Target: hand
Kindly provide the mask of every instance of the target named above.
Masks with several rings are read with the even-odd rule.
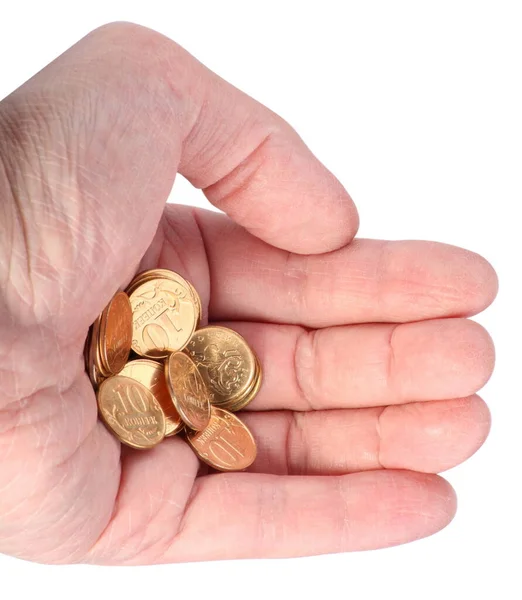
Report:
[[[483,442],[489,430],[489,411],[476,392],[489,378],[494,361],[491,339],[479,325],[463,318],[481,311],[495,298],[496,275],[485,259],[459,248],[432,242],[353,240],[358,222],[354,204],[336,179],[318,162],[287,123],[204,68],[181,48],[158,34],[131,24],[110,24],[89,35],[0,103],[0,456],[0,551],[35,561],[133,564],[221,558],[289,556],[374,548],[415,540],[443,528],[453,516],[456,501],[451,486],[436,474],[468,458]],[[126,285],[137,270],[156,267],[176,270],[195,284],[210,322],[223,322],[244,335],[260,357],[265,376],[261,391],[244,416],[259,445],[259,456],[249,473],[198,475],[198,460],[182,439],[172,438],[150,451],[124,451],[97,418],[96,398],[84,369],[82,351],[88,328],[116,290]],[[165,203],[178,170],[229,216]]]

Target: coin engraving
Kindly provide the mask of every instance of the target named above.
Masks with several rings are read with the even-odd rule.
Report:
[[[223,327],[209,326],[197,331],[189,343],[186,350],[198,367],[205,382],[211,390],[211,402],[216,405],[225,405],[247,392],[253,383],[256,372],[256,366],[255,357],[245,341],[238,333]]]
[[[231,411],[241,411],[256,395],[262,383],[262,370],[259,361],[242,336],[227,327],[209,326],[199,329],[202,312],[201,300],[194,286],[177,273],[160,268],[142,272],[135,276],[124,292],[118,292],[90,328],[84,348],[85,365],[96,393],[99,415],[113,435],[123,443],[138,449],[152,448],[166,437],[184,430],[186,439],[200,459],[218,470],[226,471],[244,470],[255,460],[257,450],[254,438],[249,430]]]
[[[222,407],[231,412],[239,411],[245,408],[257,395],[261,386],[263,378],[262,370],[256,358],[256,375],[253,383],[251,387],[243,396],[239,397],[239,399],[222,406]]]
[[[210,404],[208,392],[196,365],[187,355],[180,352],[176,352],[171,354],[165,364],[165,372],[169,391],[177,411],[182,419],[190,428],[198,431],[204,429],[208,424],[210,417]]]
[[[256,446],[252,434],[244,424],[235,415],[221,408],[212,406],[209,425],[202,431],[189,433],[187,439],[198,455],[204,462],[219,470],[228,471],[245,469],[253,463],[256,457]]]
[[[165,435],[168,436],[174,435],[182,429],[183,423],[174,405],[166,383],[165,370],[162,364],[148,359],[137,359],[127,363],[120,373],[120,375],[134,379],[143,385],[151,391],[163,410],[165,417]]]
[[[153,447],[165,437],[165,419],[162,409],[153,394],[145,386],[133,379],[118,375],[107,379],[102,382],[98,391],[98,403],[101,415],[106,423],[122,442],[132,447],[141,449]]]
[[[134,351],[141,355],[156,358],[166,357],[169,352],[180,350],[185,347],[195,329],[197,321],[197,310],[191,290],[180,281],[175,281],[164,279],[154,279],[145,282],[138,286],[131,294],[130,298],[133,316],[133,334],[132,347]]]

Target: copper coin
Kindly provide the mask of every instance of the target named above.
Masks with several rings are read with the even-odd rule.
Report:
[[[89,359],[90,347],[92,335],[92,327],[90,327],[88,331],[84,346],[84,352],[83,352],[85,368],[86,372],[89,373]]]
[[[251,389],[245,396],[231,405],[229,405],[222,407],[231,412],[236,412],[244,409],[256,396],[261,386],[263,377],[262,373],[262,369],[257,360],[256,361],[257,365],[256,376],[254,383]]]
[[[147,272],[154,275],[155,277],[171,279],[175,281],[179,280],[181,277],[179,274],[173,271],[165,269],[155,269]],[[199,295],[197,291],[190,281],[186,280],[182,280],[187,283],[191,290],[195,301],[199,309],[200,317],[202,312],[201,307],[201,303]]]
[[[123,376],[132,378],[142,384],[151,391],[163,410],[165,417],[165,436],[172,436],[179,432],[183,427],[183,423],[174,405],[166,383],[164,364],[146,359],[138,359],[127,363],[119,374]]]
[[[129,285],[126,292],[130,295],[138,286],[147,281],[154,279],[169,279],[178,282],[181,280],[189,287],[192,293],[193,299],[197,307],[198,317],[198,327],[202,317],[202,307],[199,295],[192,284],[173,271],[165,269],[154,269],[145,271],[138,274]]]
[[[98,317],[91,327],[91,331],[88,354],[88,371],[93,381],[95,372],[98,374],[98,385],[100,382],[100,378],[104,378],[110,375],[110,373],[105,371],[101,362],[99,351],[100,337],[99,339],[100,325],[100,317]]]
[[[210,404],[206,387],[196,366],[189,357],[181,352],[176,352],[171,354],[165,364],[165,369],[167,385],[176,409],[184,423],[193,430],[200,431],[208,425],[210,417]]]
[[[247,389],[243,395],[231,401],[225,403],[219,404],[219,407],[232,412],[236,412],[240,410],[249,403],[257,391],[260,385],[259,372],[256,365],[256,373],[253,380],[252,385]]]
[[[92,333],[93,329],[91,325],[85,344],[84,355],[86,370],[89,377],[94,390],[97,390],[104,378],[98,369],[95,364],[94,358],[95,354],[95,347],[93,350],[92,341]]]
[[[210,401],[214,406],[223,406],[230,405],[245,395],[252,388],[256,374],[256,357],[242,336],[229,328],[218,326],[207,326],[195,332],[185,351],[196,363],[205,383],[210,391]]]
[[[198,309],[194,301],[190,287],[182,278],[176,281],[169,279],[159,278],[142,282],[131,292],[130,299],[133,315],[133,334],[132,349],[141,356],[152,358],[164,358],[171,352],[183,349],[192,336],[198,321]]]
[[[129,299],[125,292],[118,292],[112,299],[101,315],[100,330],[100,351],[101,361],[106,371],[113,375],[119,373],[125,365],[128,359],[131,348],[132,340],[132,311]]]
[[[254,462],[257,452],[255,440],[246,425],[232,413],[218,407],[212,406],[210,422],[204,430],[199,432],[188,432],[187,439],[199,458],[214,468],[221,471],[233,471],[245,469]]]
[[[165,419],[164,414],[158,402],[151,391],[134,379],[118,375],[107,379],[101,383],[97,395],[100,414],[106,424],[120,441],[134,448],[141,449],[152,448],[163,440],[165,435]]]

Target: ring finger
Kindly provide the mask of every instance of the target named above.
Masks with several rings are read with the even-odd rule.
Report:
[[[494,364],[494,349],[490,336],[478,323],[465,319],[439,319],[398,325],[382,324],[349,325],[310,331],[298,326],[242,322],[224,323],[243,335],[259,357],[263,370],[263,380],[258,396],[247,406],[248,410],[276,410],[286,409],[300,411],[392,405],[417,401],[450,399],[468,396],[478,391],[490,377]]]
[[[373,408],[306,412],[278,411],[259,413],[245,413],[241,415],[257,439],[258,455],[250,470],[263,473],[298,475],[338,475],[374,469],[405,469],[429,473],[438,473],[461,463],[478,450],[488,435],[490,424],[490,413],[485,403],[477,395],[466,398]]]

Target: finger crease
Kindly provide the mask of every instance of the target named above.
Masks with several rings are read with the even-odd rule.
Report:
[[[227,212],[223,206],[237,195],[247,189],[261,168],[267,167],[264,160],[257,161],[256,156],[261,153],[264,149],[271,141],[274,135],[274,131],[268,131],[247,155],[227,173],[221,176],[215,181],[201,188],[206,195],[213,192],[212,187],[225,185],[228,189],[221,194],[213,203],[217,204],[226,212]]]
[[[292,475],[307,473],[306,435],[303,421],[307,414],[294,411],[288,411],[287,429],[285,443],[285,455],[286,475]],[[294,458],[296,447],[299,451],[299,456],[297,460]]]
[[[305,402],[307,406],[307,410],[317,410],[309,390],[307,389],[309,386],[303,382],[303,368],[307,369],[312,371],[312,377],[308,379],[313,379],[314,373],[313,374],[315,359],[314,361],[315,330],[308,331],[302,328],[296,339],[293,354],[294,369],[296,386],[300,396]],[[307,354],[306,358],[307,366],[303,367],[303,354]],[[302,345],[305,344],[306,348],[304,350]]]
[[[396,331],[400,324],[396,324],[391,326],[388,337],[387,344],[388,351],[387,355],[386,370],[386,388],[395,395],[395,389],[396,385],[395,378],[396,364],[396,360],[394,344],[394,338]]]
[[[386,411],[391,406],[384,406],[377,416],[376,422],[377,444],[376,458],[378,465],[380,469],[385,469],[386,467],[383,463],[382,454],[383,450],[382,445],[383,447],[382,422],[383,416]]]

